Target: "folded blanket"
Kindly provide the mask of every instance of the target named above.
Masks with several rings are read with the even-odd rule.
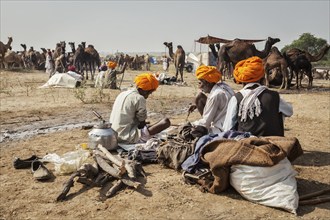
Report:
[[[302,155],[303,151],[297,138],[291,137],[292,138],[275,136],[271,136],[267,137],[252,137],[240,140],[240,141],[223,139],[214,141],[207,144],[204,148],[201,155],[201,160],[209,166],[214,178],[212,185],[208,182],[203,185],[205,183],[200,183],[204,188],[206,190],[212,193],[219,193],[225,190],[229,185],[229,172],[230,166],[238,164],[254,166],[272,166],[278,163],[286,157],[291,161]]]

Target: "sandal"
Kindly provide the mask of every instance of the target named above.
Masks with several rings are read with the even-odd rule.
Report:
[[[37,159],[41,159],[36,156],[37,155],[33,155],[29,158],[25,159],[21,159],[17,157],[16,156],[13,162],[13,165],[15,169],[21,169],[30,168],[33,161]]]
[[[33,177],[37,180],[46,180],[50,179],[52,175],[51,175],[50,171],[46,168],[42,162],[38,160],[34,160],[32,163],[31,168],[33,175]]]

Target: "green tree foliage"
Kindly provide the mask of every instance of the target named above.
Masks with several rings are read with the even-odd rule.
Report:
[[[285,45],[281,50],[282,53],[292,48],[297,48],[301,50],[309,52],[312,55],[319,53],[320,49],[324,47],[327,43],[326,39],[316,37],[310,33],[302,33],[304,34],[300,35],[299,39],[295,40],[289,45]],[[318,62],[313,64],[319,65],[323,65],[330,66],[330,53],[328,50],[328,53]]]

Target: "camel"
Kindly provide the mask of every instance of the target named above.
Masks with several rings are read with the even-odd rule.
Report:
[[[168,42],[164,42],[164,45],[169,48],[169,53],[170,57],[174,60],[174,64],[176,69],[176,78],[178,78],[178,74],[180,71],[181,78],[181,82],[183,82],[183,71],[185,64],[185,52],[182,46],[178,45],[175,54],[173,52],[173,47],[172,42],[166,43]]]
[[[75,47],[75,43],[74,42],[70,42],[68,43],[71,49],[71,52],[68,53],[67,62],[68,63],[70,64],[68,65],[73,65],[74,63],[74,55],[76,51]]]
[[[5,56],[5,52],[6,54],[7,50],[11,48],[11,44],[13,40],[12,37],[8,37],[8,41],[5,45],[1,40],[0,43],[0,53],[1,57],[0,58],[0,62],[1,66],[0,67],[4,66],[3,61],[3,60]]]
[[[269,87],[269,71],[275,68],[279,68],[283,76],[282,83],[280,87],[280,89],[288,89],[288,73],[289,75],[287,68],[288,68],[288,64],[286,60],[280,52],[277,47],[272,47],[267,57],[263,59],[264,66],[265,72],[265,76],[266,86]]]
[[[232,68],[233,70],[231,63],[227,61],[222,61],[224,62],[224,66],[223,66],[221,74],[222,74],[222,79],[225,80],[227,75],[227,79],[231,79],[232,77]],[[210,48],[213,55],[217,60],[217,67],[219,70],[219,52],[217,52],[216,49],[217,47],[218,51],[219,51],[221,47],[220,48],[220,44],[209,44],[209,48]]]
[[[79,72],[83,72],[83,66],[86,65],[84,56],[85,56],[84,52],[84,48],[83,48],[82,44],[79,44],[76,50],[75,49],[75,53],[73,57],[73,64],[77,69]]]
[[[9,66],[14,67],[16,65],[18,65],[19,68],[22,68],[24,64],[23,63],[23,54],[21,53],[17,53],[13,51],[9,50],[7,50],[4,57],[3,61],[5,68],[9,68]]]
[[[23,64],[24,68],[32,69],[34,66],[34,64],[30,58],[29,52],[26,49],[26,44],[19,44],[23,47],[23,51],[21,52]]]
[[[32,62],[34,69],[41,70],[45,70],[45,64],[46,58],[45,54],[41,53],[38,51],[34,50],[33,46],[32,48],[31,46],[30,49],[26,52],[28,59]]]
[[[86,78],[88,81],[88,70],[90,71],[91,75],[91,79],[94,80],[95,66],[95,65],[99,67],[101,64],[101,60],[99,54],[92,44],[87,46],[89,47],[85,48],[86,42],[82,42],[75,51],[75,53],[73,57],[74,62],[73,62],[75,67],[76,66],[80,72],[84,73],[84,68],[86,71]]]
[[[89,57],[89,64],[91,75],[91,79],[94,80],[95,68],[96,65],[97,67],[97,68],[101,66],[101,60],[98,52],[94,47],[93,45],[88,45],[84,52],[87,54],[89,54],[90,55],[85,57]],[[88,77],[85,78],[88,79]]]
[[[53,58],[55,62],[55,71],[61,72],[65,72],[66,68],[66,62],[65,53],[66,43],[65,41],[61,41],[61,42],[56,44],[55,50],[53,54]]]
[[[307,75],[308,79],[308,88],[312,88],[312,83],[313,79],[312,72],[312,67],[311,63],[307,58],[307,57],[302,54],[297,56],[296,56],[294,60],[290,61],[289,67],[291,72],[291,75],[289,81],[291,83],[293,75],[294,72],[296,76],[296,88],[299,89],[299,87],[302,88],[302,80],[304,72]]]
[[[309,80],[308,84],[308,88],[311,88],[313,79],[312,72],[312,67],[311,62],[315,62],[321,60],[325,54],[329,51],[330,47],[330,45],[326,44],[320,51],[319,53],[313,56],[309,52],[301,50],[297,48],[293,48],[286,51],[285,51],[283,55],[287,61],[290,72],[289,84],[292,84],[291,83],[293,76],[294,72],[296,76],[296,88],[299,89],[299,86],[302,87],[301,82],[304,73],[308,76]],[[300,72],[300,76],[299,78],[299,74]]]
[[[209,48],[210,48],[213,55],[217,60],[218,57],[218,51],[217,53],[215,44],[209,44]],[[218,43],[217,45],[219,45]]]
[[[280,40],[281,39],[268,37],[268,38],[265,44],[264,50],[260,51],[256,49],[255,45],[244,41],[239,39],[234,40],[229,43],[222,45],[218,53],[219,60],[219,64],[218,62],[220,72],[222,72],[225,67],[226,63],[228,62],[232,63],[233,67],[240,61],[249,58],[253,56],[257,56],[263,59],[268,55],[270,51],[272,46],[276,43],[280,41]]]

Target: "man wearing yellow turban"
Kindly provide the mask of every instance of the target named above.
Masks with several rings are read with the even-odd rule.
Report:
[[[223,125],[226,113],[228,103],[230,99],[234,94],[232,88],[225,83],[221,81],[221,73],[213,66],[206,66],[202,65],[197,68],[196,72],[196,76],[199,81],[199,87],[202,91],[197,96],[195,100],[195,104],[191,105],[188,111],[188,115],[197,108],[202,117],[200,120],[193,122],[193,125],[197,125],[206,127],[210,133],[219,133],[223,131]],[[207,97],[204,93],[208,94]]]
[[[154,135],[164,130],[170,126],[170,120],[167,118],[165,118],[156,123],[152,125],[146,125],[149,123],[146,122],[147,116],[146,99],[157,89],[158,85],[158,80],[150,73],[145,73],[138,75],[135,79],[136,88],[129,90],[123,92],[119,94],[115,100],[110,117],[110,123],[112,124],[112,128],[118,133],[118,143],[129,144],[140,143],[145,142],[149,139]]]
[[[227,114],[225,120],[224,127],[225,131],[230,130],[235,130],[243,132],[249,132],[253,135],[258,136],[284,136],[284,129],[283,116],[290,117],[293,113],[292,106],[281,99],[278,92],[270,90],[266,86],[262,86],[261,82],[264,76],[264,72],[262,60],[258,57],[255,56],[241,61],[236,64],[233,75],[237,83],[242,83],[244,87],[237,93],[233,96],[228,105]]]

